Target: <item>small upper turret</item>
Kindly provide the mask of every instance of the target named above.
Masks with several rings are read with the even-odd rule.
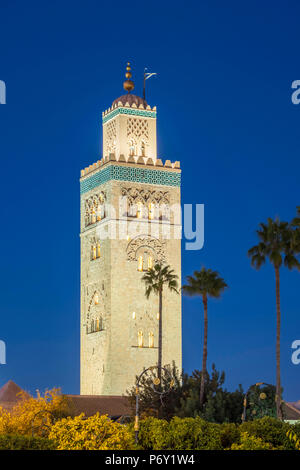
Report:
[[[164,164],[161,159],[157,157],[156,120],[157,111],[156,106],[151,108],[143,98],[130,93],[134,88],[131,71],[130,64],[127,63],[125,79],[123,86],[127,93],[114,100],[111,107],[106,110],[102,113],[103,135],[103,157],[95,163],[81,171],[81,178],[89,178],[91,173],[101,171],[104,165],[118,165],[123,166],[128,165],[128,168],[134,165],[148,167],[153,170],[156,169],[161,172],[165,170],[169,172],[180,173],[180,163],[177,161],[172,164],[170,160],[166,160]]]

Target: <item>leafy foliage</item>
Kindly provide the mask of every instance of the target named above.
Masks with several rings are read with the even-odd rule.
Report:
[[[182,419],[175,417],[170,421],[169,428],[169,444],[171,449],[182,450],[222,450],[221,433],[221,429],[219,425],[205,421],[199,417],[193,418],[186,418]]]
[[[201,449],[222,449],[221,436],[221,430],[219,426],[205,421],[200,418],[186,418],[182,419],[175,416],[169,423],[165,420],[159,420],[156,418],[150,417],[141,421],[141,427],[139,437],[139,444],[143,449],[152,450],[188,450],[192,449],[196,450]]]
[[[208,421],[217,423],[230,422],[240,422],[243,408],[244,393],[241,386],[234,392],[230,392],[223,388],[225,377],[225,373],[218,372],[213,363],[211,376],[206,372],[207,377],[205,382],[204,405],[202,408],[199,402],[199,391],[201,379],[201,371],[195,370],[190,377],[186,374],[180,374],[174,363],[169,369],[169,374],[162,373],[162,391],[169,391],[170,375],[174,382],[173,388],[163,397],[162,402],[159,397],[154,391],[152,385],[152,377],[142,377],[140,384],[140,413],[142,417],[150,416],[161,417],[169,421],[174,415],[182,418],[199,416]],[[135,411],[135,386],[127,394],[132,410],[133,415]]]
[[[153,384],[154,372],[143,376],[140,381],[139,394],[139,400],[140,414],[142,417],[151,416],[158,417],[169,420],[174,416],[175,410],[181,406],[181,398],[188,393],[188,376],[182,373],[180,374],[174,362],[173,362],[172,366],[166,366],[162,369],[161,386],[162,398],[154,391]],[[136,389],[134,386],[132,389],[126,392],[128,397],[131,409],[133,415],[135,412],[136,394]],[[170,389],[170,379],[173,380],[174,385]]]
[[[140,421],[139,441],[139,445],[142,449],[147,450],[164,450],[169,448],[169,425],[166,420],[160,419],[153,417],[149,417],[144,419]]]
[[[293,430],[289,429],[286,434],[290,441],[293,443],[294,447],[296,450],[300,450],[300,439],[297,435]]]
[[[242,432],[241,434],[240,441],[239,443],[233,443],[231,446],[231,450],[274,450],[274,448],[270,443],[264,442],[261,438],[250,435],[246,432]]]
[[[35,436],[47,436],[51,425],[55,420],[67,415],[70,414],[65,398],[61,394],[59,389],[51,389],[53,390],[46,391],[44,397],[40,396],[38,400],[25,394],[21,394],[20,400],[9,413],[6,409],[0,408],[0,434],[13,433],[13,434],[30,435],[34,433]]]
[[[299,429],[274,418],[266,417],[238,425],[231,423],[225,423],[221,424],[213,423],[209,423],[198,416],[195,418],[184,418],[174,417],[170,422],[151,417],[149,417],[141,421],[139,440],[140,448],[147,450],[275,450],[294,449],[297,442],[300,437]],[[290,431],[289,435],[291,440],[287,436],[287,431]]]
[[[294,255],[292,248],[292,234],[289,222],[282,222],[277,219],[273,220],[269,217],[266,225],[264,222],[259,224],[260,229],[256,232],[260,241],[257,245],[248,250],[248,255],[251,259],[251,264],[258,269],[265,263],[267,258],[268,258],[275,268],[280,268],[283,264],[290,269],[295,267],[300,269],[300,263]]]
[[[273,385],[269,385],[265,384],[261,386],[255,384],[249,389],[247,397],[246,418],[247,421],[255,419],[264,417],[265,416],[276,417],[276,404],[275,400],[276,396],[276,387]]]
[[[194,417],[199,416],[208,421],[217,423],[230,422],[240,422],[243,408],[243,403],[244,393],[241,384],[235,392],[230,392],[223,388],[225,377],[225,372],[218,372],[213,363],[211,376],[206,372],[206,376],[204,394],[204,404],[201,408],[199,401],[199,391],[202,371],[195,370],[192,375],[188,380],[187,391],[181,399],[181,405],[176,414],[181,417],[189,416]]]
[[[191,296],[204,296],[216,298],[219,298],[220,296],[227,287],[227,285],[223,278],[221,278],[218,272],[208,269],[203,266],[200,271],[194,271],[193,276],[187,276],[187,284],[182,286],[182,289],[185,294]]]
[[[148,299],[152,291],[157,295],[162,290],[165,285],[170,290],[178,293],[178,277],[171,268],[167,265],[163,266],[162,264],[157,263],[143,275],[142,280],[145,284],[146,289],[145,294]]]
[[[123,450],[133,449],[134,445],[133,435],[128,427],[112,421],[105,415],[100,416],[99,413],[86,419],[83,413],[80,416],[64,418],[56,422],[52,427],[48,438],[57,442],[57,448],[60,450]]]
[[[265,416],[261,419],[257,419],[253,421],[244,422],[240,427],[240,432],[246,432],[250,435],[261,439],[265,442],[269,443],[274,447],[278,449],[291,449],[293,448],[291,443],[286,435],[287,431],[291,428],[289,424],[279,420],[275,418]]]
[[[57,448],[55,442],[45,438],[28,436],[21,435],[15,434],[0,434],[0,450],[54,450]]]

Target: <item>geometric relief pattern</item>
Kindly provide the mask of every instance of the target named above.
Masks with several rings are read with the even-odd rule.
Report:
[[[105,154],[108,155],[115,152],[116,148],[116,121],[114,120],[107,123],[106,128],[106,145]]]
[[[142,189],[131,187],[121,187],[121,195],[127,198],[129,204],[134,204],[138,202],[142,202],[144,204],[152,203],[157,204],[169,204],[169,191],[161,191],[146,189]]]
[[[148,143],[149,137],[148,126],[148,122],[142,119],[132,118],[128,118],[127,123],[127,135],[128,143],[130,148],[129,151],[130,155],[141,155],[146,156],[146,146],[150,144]]]
[[[155,238],[148,235],[140,235],[135,238],[129,242],[126,250],[127,254],[127,259],[130,261],[137,261],[138,257],[138,252],[140,252],[140,248],[145,249],[149,248],[153,253],[155,262],[165,262],[165,251],[164,247],[165,243]]]
[[[156,118],[156,112],[154,111],[143,110],[127,108],[117,108],[105,116],[103,118],[103,123],[107,122],[108,121],[114,117],[119,114],[123,114],[130,115],[147,117]]]
[[[146,139],[148,139],[148,121],[141,119],[132,118],[128,118],[127,123],[127,137],[133,137],[138,139],[142,137],[142,136]]]
[[[181,181],[181,174],[173,172],[154,169],[147,169],[125,166],[110,165],[101,170],[80,182],[80,193],[83,194],[111,180],[125,181],[159,185],[175,187],[180,187]]]

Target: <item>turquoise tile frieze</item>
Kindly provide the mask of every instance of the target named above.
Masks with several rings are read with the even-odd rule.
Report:
[[[180,173],[171,172],[165,171],[130,167],[113,165],[111,165],[106,167],[80,182],[80,194],[83,194],[111,180],[128,181],[132,181],[141,183],[180,187],[181,181],[181,177]]]
[[[115,109],[108,114],[103,117],[103,123],[104,123],[116,116],[118,114],[136,115],[140,116],[156,118],[156,112],[154,111],[137,109],[129,108],[124,108],[120,107]]]

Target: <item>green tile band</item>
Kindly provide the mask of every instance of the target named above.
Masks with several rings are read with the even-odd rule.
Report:
[[[181,174],[179,173],[158,170],[146,169],[114,165],[110,165],[101,170],[80,182],[80,194],[83,194],[111,180],[128,181],[150,184],[180,187],[181,181]]]
[[[108,114],[103,117],[103,123],[104,123],[116,116],[118,114],[136,115],[141,116],[147,117],[156,118],[156,112],[154,111],[128,108],[124,108],[120,107],[115,109]]]

